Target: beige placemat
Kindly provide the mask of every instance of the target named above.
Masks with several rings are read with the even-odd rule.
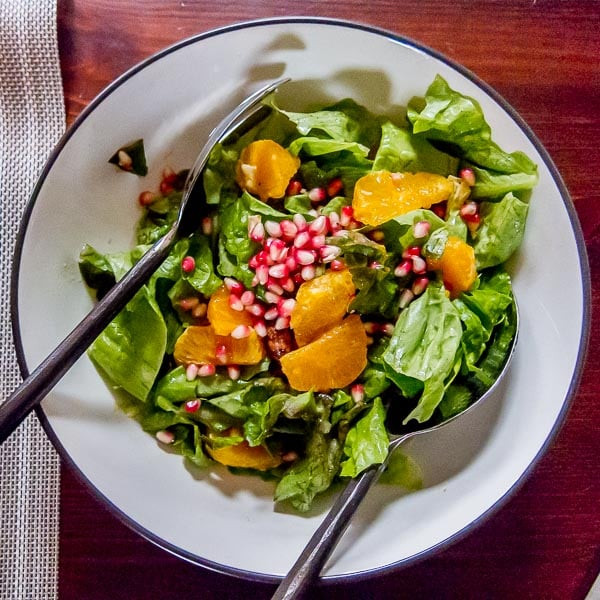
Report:
[[[0,401],[8,396],[21,380],[15,356],[10,325],[10,271],[15,239],[22,213],[37,178],[50,152],[65,128],[65,113],[57,43],[56,14],[56,0],[0,0]],[[59,486],[59,461],[55,451],[46,437],[35,415],[31,415],[26,421],[0,448],[0,600],[48,599],[57,598]]]

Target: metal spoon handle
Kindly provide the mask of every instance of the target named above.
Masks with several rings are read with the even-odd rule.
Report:
[[[387,459],[381,464],[367,469],[355,478],[351,479],[335,502],[324,520],[315,532],[294,564],[273,595],[271,600],[288,600],[301,598],[320,573],[324,565],[348,526],[353,516],[367,493],[376,482],[387,466]],[[410,433],[395,439],[390,445],[388,456],[403,442],[414,434]]]
[[[21,384],[5,402],[0,405],[0,445],[11,434],[71,367],[93,341],[134,296],[167,256],[176,238],[174,230],[154,244],[135,266],[97,303],[91,311]]]

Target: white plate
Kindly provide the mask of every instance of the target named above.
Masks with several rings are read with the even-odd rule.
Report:
[[[422,95],[437,72],[453,87],[479,100],[499,145],[510,151],[523,150],[539,164],[540,182],[533,194],[525,241],[511,268],[521,312],[520,340],[506,385],[481,408],[442,431],[414,441],[408,450],[424,468],[426,488],[409,496],[394,488],[378,486],[362,507],[325,571],[328,578],[372,574],[387,566],[403,564],[437,548],[476,524],[506,497],[548,445],[563,418],[581,371],[589,319],[589,276],[581,232],[570,199],[550,158],[526,125],[503,99],[469,72],[428,49],[387,32],[348,23],[318,19],[298,18],[247,23],[206,33],[168,48],[125,74],[94,100],[64,137],[45,168],[23,220],[14,268],[13,299],[15,333],[22,371],[32,370],[90,309],[93,303],[79,276],[76,259],[84,241],[106,252],[130,248],[139,211],[134,200],[142,189],[155,189],[165,163],[177,169],[188,167],[212,127],[243,98],[266,81],[286,74],[294,80],[280,92],[281,104],[293,108],[351,97],[376,112],[392,113],[414,95]],[[164,452],[138,425],[116,409],[114,396],[85,356],[46,399],[39,414],[56,447],[97,494],[135,530],[175,554],[220,571],[269,581],[287,571],[324,515],[324,507],[305,517],[275,511],[272,501],[273,485],[254,478],[233,476],[220,467],[204,475],[185,469],[181,457]],[[106,161],[116,148],[136,138],[144,137],[151,174],[143,180],[117,171]]]

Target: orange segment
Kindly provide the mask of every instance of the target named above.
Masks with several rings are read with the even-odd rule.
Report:
[[[306,391],[312,389],[316,391],[325,391],[346,386],[356,379],[367,364],[367,337],[359,315],[351,315],[343,321],[330,329],[314,341],[281,357],[282,369],[292,388],[301,391]]]
[[[174,359],[179,364],[224,364],[247,365],[255,364],[261,361],[265,355],[265,350],[261,339],[253,329],[248,337],[240,339],[233,338],[229,336],[220,336],[216,335],[213,328],[209,326],[191,326],[186,329],[177,340],[174,349]],[[225,346],[224,361],[217,361],[216,350],[219,345]]]
[[[207,453],[216,461],[224,465],[233,467],[248,468],[264,471],[274,468],[281,464],[282,460],[280,456],[270,454],[266,448],[262,446],[257,446],[251,447],[246,440],[239,444],[217,448],[206,447]],[[232,428],[227,431],[227,436],[237,436],[242,434],[237,429]]]
[[[242,151],[236,167],[236,181],[241,188],[253,194],[258,195],[263,202],[269,198],[280,198],[284,196],[288,183],[300,166],[300,160],[274,141],[270,140],[257,140],[250,144]]]
[[[434,204],[447,200],[453,190],[453,183],[441,175],[422,172],[414,173],[391,173],[387,171],[374,171],[360,178],[355,185],[353,201],[354,217],[361,222],[373,226],[377,226],[388,221],[393,218],[419,208],[429,208]]]
[[[291,314],[291,327],[294,331],[296,341],[299,346],[304,346],[341,320],[346,313],[355,293],[355,287],[349,270],[345,269],[341,271],[328,271],[323,275],[312,280],[305,282],[299,287],[296,298],[296,304]]]
[[[207,316],[214,330],[217,335],[228,335],[239,325],[243,325],[252,326],[252,321],[250,314],[246,311],[237,311],[232,308],[229,303],[230,292],[226,286],[222,285],[210,298],[208,305]]]
[[[427,258],[428,269],[441,271],[443,280],[446,287],[450,292],[451,297],[455,298],[462,292],[470,289],[477,276],[475,261],[474,249],[468,244],[459,238],[454,236],[450,236],[447,241],[442,256],[438,259]]]

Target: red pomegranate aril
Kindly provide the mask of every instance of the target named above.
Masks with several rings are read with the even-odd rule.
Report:
[[[264,225],[266,233],[270,236],[277,238],[282,236],[282,230],[281,226],[278,222],[272,221],[266,221]]]
[[[181,266],[183,272],[187,273],[191,273],[195,268],[195,259],[191,256],[187,256],[182,259]]]
[[[327,186],[327,193],[330,198],[335,196],[339,194],[343,188],[343,183],[340,177],[336,177],[329,182]]]
[[[409,289],[404,289],[400,296],[399,305],[400,308],[403,309],[414,299],[414,293]]]
[[[291,179],[289,183],[286,190],[286,196],[292,196],[300,194],[302,190],[302,184],[299,180],[295,179]]]
[[[316,187],[311,189],[308,193],[309,198],[311,202],[316,203],[321,203],[327,199],[327,194],[325,189],[321,187]]]
[[[193,364],[189,364],[186,368],[186,380],[188,381],[192,381],[197,378],[199,368],[198,365],[191,363]]]
[[[212,234],[213,230],[213,219],[210,217],[204,217],[201,223],[201,227],[203,234],[207,236]]]
[[[347,227],[352,221],[354,217],[354,212],[352,206],[344,206],[341,210],[340,219],[340,223],[343,227]]]
[[[394,275],[397,277],[405,277],[409,275],[412,271],[413,265],[412,261],[407,259],[397,265],[394,271]]]
[[[297,263],[304,266],[309,265],[314,263],[316,259],[316,255],[315,251],[307,250],[298,250],[296,253],[296,259]]]
[[[427,221],[418,221],[413,227],[413,234],[416,239],[420,239],[426,237],[430,230],[431,224]]]
[[[269,246],[269,255],[272,260],[277,263],[284,259],[287,254],[287,249],[286,245],[284,241],[280,239],[273,239]]]
[[[244,306],[247,307],[253,304],[255,300],[255,296],[254,292],[248,290],[244,292],[243,292],[240,298],[241,301]]]
[[[241,339],[245,338],[249,336],[251,332],[251,328],[246,325],[238,325],[230,334],[231,337],[235,339]]]
[[[265,230],[261,220],[260,216],[256,215],[251,215],[248,219],[248,234],[250,238],[254,241],[259,242],[263,242],[265,235]]]
[[[411,246],[407,248],[406,248],[402,254],[402,258],[406,259],[410,259],[415,256],[420,256],[421,254],[421,248],[418,246]]]
[[[296,225],[299,234],[300,233],[305,232],[308,226],[308,225],[305,218],[302,214],[298,213],[294,214],[292,219],[294,224]]]
[[[290,241],[294,239],[298,232],[296,225],[290,220],[283,220],[280,224],[281,231],[282,233],[282,237]]]
[[[462,219],[467,223],[479,223],[480,221],[480,215],[477,213],[473,214],[469,214],[461,215]]]
[[[331,230],[333,232],[337,231],[341,228],[340,219],[340,215],[336,212],[332,212],[328,214],[330,231]]]
[[[300,285],[303,283],[304,279],[302,276],[302,269],[298,271],[292,275],[292,279],[295,285]]]
[[[382,269],[383,267],[383,265],[377,261],[373,261],[368,264],[369,268],[374,269]]]
[[[289,271],[288,267],[284,264],[280,263],[281,264],[276,264],[270,267],[269,268],[269,275],[277,279],[281,279],[289,275]]]
[[[301,269],[300,274],[302,280],[307,281],[314,279],[316,272],[314,265],[308,265],[306,266],[305,266]]]
[[[196,307],[199,303],[199,298],[192,296],[193,297],[184,298],[179,301],[179,305],[183,311],[189,311]]]
[[[237,296],[241,296],[245,289],[242,283],[234,279],[229,277],[225,277],[224,282],[229,291]]]
[[[422,257],[418,256],[413,256],[412,259],[413,266],[413,270],[415,274],[424,274],[427,270],[427,263]]]
[[[381,325],[380,330],[383,334],[389,337],[393,335],[394,329],[394,324],[392,323],[385,323]]]
[[[256,269],[256,274],[258,281],[261,285],[265,285],[267,283],[269,276],[269,267],[265,264],[260,264]]]
[[[318,250],[324,246],[325,244],[326,239],[325,235],[316,235],[312,238],[311,242],[311,246],[313,250]]]
[[[330,245],[325,245],[320,248],[320,254],[322,262],[325,263],[330,262],[337,258],[341,254],[341,250],[339,247]]]
[[[418,277],[413,283],[411,290],[415,296],[419,295],[423,293],[427,287],[429,283],[429,279],[426,277]]]
[[[277,304],[279,301],[281,294],[277,294],[276,292],[270,291],[266,291],[264,295],[266,302],[270,304]],[[282,288],[282,292],[283,294],[283,290]]]
[[[466,202],[460,209],[460,213],[461,217],[465,217],[474,215],[478,213],[478,204],[475,202]]]
[[[303,248],[310,244],[312,239],[308,231],[304,231],[299,233],[294,240],[293,245],[297,248]]]
[[[198,303],[191,311],[192,317],[200,319],[205,317],[207,313],[207,308],[208,308],[206,303]]]
[[[267,289],[271,292],[277,295],[282,295],[283,293],[283,288],[281,284],[277,281],[274,279],[269,278],[267,282]]]
[[[468,219],[464,219],[470,232],[473,233],[477,230],[480,224],[481,219],[479,214],[477,214],[472,216]]]
[[[175,435],[171,431],[165,430],[161,430],[156,432],[155,437],[159,442],[167,445],[172,444],[175,440]]]
[[[264,317],[266,321],[272,321],[278,318],[279,315],[277,307],[274,307],[266,311]]]
[[[284,462],[293,462],[299,458],[299,456],[297,452],[293,451],[289,451],[285,453],[281,456],[281,457]]]
[[[139,204],[143,207],[146,207],[150,205],[155,201],[155,197],[153,193],[150,191],[145,191],[139,194],[138,200]]]
[[[248,264],[251,269],[256,269],[259,265],[260,264],[257,258],[257,255],[254,255],[249,259]]]
[[[217,344],[215,351],[216,360],[221,364],[225,364],[227,361],[227,349],[225,345],[223,344]]]
[[[318,236],[326,233],[327,229],[327,220],[326,216],[320,215],[308,225],[309,232],[313,234],[314,236]]]
[[[265,325],[264,321],[257,321],[254,325],[254,329],[258,336],[261,337],[266,337],[267,333],[266,325]]]
[[[258,263],[261,264],[269,264],[270,258],[269,252],[266,249],[262,249],[255,255]]]
[[[263,306],[258,303],[254,303],[249,305],[245,306],[245,310],[250,314],[255,317],[262,317],[264,314],[265,310]]]
[[[241,373],[240,367],[236,365],[229,365],[227,368],[227,372],[230,379],[235,381],[236,379],[237,381],[240,377]]]
[[[295,270],[297,266],[297,259],[292,256],[288,256],[285,260],[284,265],[288,268],[289,272],[291,272]]]
[[[293,278],[289,277],[282,282],[282,287],[286,292],[290,293],[294,292],[295,288],[295,284]]]
[[[431,207],[432,212],[441,219],[445,219],[446,213],[446,204],[444,201],[443,203],[439,203],[431,206],[433,207]]]
[[[365,331],[368,335],[371,335],[377,332],[380,326],[376,323],[367,321],[362,323]]]
[[[291,314],[296,304],[296,300],[293,298],[289,298],[285,299],[281,298],[278,303],[277,309],[278,307],[279,316],[283,317],[287,317],[291,316]]]
[[[351,387],[351,394],[352,398],[355,403],[359,403],[364,400],[365,392],[363,384],[356,384]]]
[[[244,310],[244,306],[239,296],[235,295],[235,294],[231,293],[229,297],[229,307],[236,311],[240,311],[240,312]]]
[[[185,411],[189,413],[194,413],[198,411],[200,407],[200,400],[198,399],[192,399],[187,401],[184,405]]]
[[[345,269],[346,267],[345,263],[341,260],[337,259],[335,259],[331,261],[330,265],[330,269],[334,271],[341,271]]]
[[[274,327],[275,327],[275,330],[281,331],[281,330],[289,328],[290,320],[288,317],[281,317],[281,316],[276,319]]]
[[[475,172],[470,168],[464,168],[459,171],[459,176],[464,180],[467,185],[471,187],[475,185],[476,179]]]
[[[198,372],[198,376],[202,377],[211,376],[215,374],[216,373],[216,369],[215,365],[208,363],[207,364],[203,364],[199,366]]]

